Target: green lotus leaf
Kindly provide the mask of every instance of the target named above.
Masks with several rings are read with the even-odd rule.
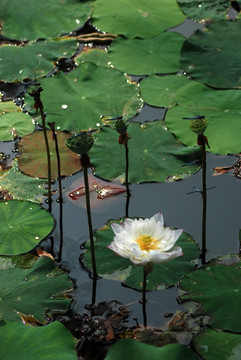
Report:
[[[234,39],[238,39],[241,29],[241,21],[239,20],[231,21],[223,20],[218,22],[211,24],[203,31],[199,30],[190,38],[185,41],[181,53],[181,63],[182,67],[194,80],[219,88],[240,88],[241,84],[240,56],[241,52],[241,45],[239,41],[235,41],[235,51],[233,51],[233,43]]]
[[[176,0],[162,0],[161,2],[157,0],[151,0],[147,1],[143,0],[122,0],[116,1],[110,5],[109,0],[96,0],[95,2],[93,16],[93,24],[102,31],[114,34],[121,34],[128,38],[133,38],[137,37],[146,38],[150,38],[160,33],[166,29],[177,25],[185,20],[185,17],[178,7]]]
[[[19,168],[23,173],[33,177],[44,178],[48,177],[46,148],[45,144],[43,131],[35,131],[35,132],[22,138],[18,144],[19,155],[18,164]],[[65,142],[70,136],[70,134],[59,131],[57,132],[58,146],[60,155],[61,165],[61,176],[68,176],[81,170],[80,160],[78,155],[74,153],[66,146]],[[55,147],[55,143],[52,136],[52,131],[47,130],[47,135],[50,149],[51,169],[51,176],[53,180],[58,177],[57,159],[56,154]]]
[[[185,15],[189,18],[196,20],[217,20],[221,19],[226,18],[228,9],[229,9],[230,5],[230,4],[229,0],[216,0],[218,1],[202,0],[201,2],[198,0],[177,0],[178,4]]]
[[[25,46],[5,45],[0,46],[0,70],[1,76],[0,80],[8,81],[9,82],[20,81],[26,78],[35,79],[43,76],[50,72],[59,58],[71,56],[77,49],[77,43],[75,39],[68,38],[66,39],[57,39],[53,41],[45,41],[33,42],[23,45]]]
[[[120,221],[108,221],[105,227],[99,230],[95,231],[94,235],[95,245],[95,251],[97,270],[98,274],[102,277],[123,282],[126,285],[139,290],[142,290],[143,272],[143,266],[135,266],[130,260],[117,255],[106,247],[113,241],[114,235],[113,231],[110,226],[112,222],[122,222]],[[199,255],[199,250],[197,245],[187,233],[183,233],[175,244],[181,247],[184,255],[169,262],[164,264],[154,264],[154,268],[152,273],[148,274],[147,289],[153,291],[164,284],[167,287],[173,285],[179,281],[181,277],[193,270],[198,259]],[[92,268],[90,246],[89,241],[85,245],[85,251],[83,256],[83,260],[86,266],[90,269]]]
[[[197,82],[191,80],[184,76],[177,76],[173,75],[161,77],[153,75],[146,79],[142,80],[140,87],[142,96],[145,102],[151,105],[170,108],[165,115],[165,123],[169,130],[184,144],[188,146],[195,146],[197,137],[189,128],[189,121],[181,119],[184,117],[192,117],[196,115],[204,115],[208,121],[208,126],[205,134],[208,138],[211,149],[206,149],[212,153],[225,154],[232,154],[239,153],[241,149],[240,140],[241,136],[240,117],[241,108],[239,91],[230,89],[228,90],[215,90]],[[194,114],[197,106],[199,112]]]
[[[21,0],[21,7],[18,0],[13,0],[10,2],[7,0],[1,0],[1,9],[0,22],[2,26],[2,35],[14,39],[25,40],[23,39],[32,40],[42,38],[51,38],[68,33],[80,27],[88,20],[92,10],[93,3],[92,1],[66,0],[44,0],[40,1],[36,0]]]
[[[106,360],[122,360],[127,356],[133,360],[146,360],[171,359],[180,359],[197,360],[198,357],[191,349],[184,345],[176,344],[169,344],[162,347],[157,347],[146,344],[130,339],[123,339],[112,345],[105,359]]]
[[[10,170],[0,173],[0,190],[7,190],[10,195],[11,195],[13,199],[20,200],[26,200],[34,202],[43,202],[43,197],[47,195],[47,191],[44,187],[45,180],[30,177],[25,175],[18,170],[18,161],[17,159],[13,161],[13,166]]]
[[[201,304],[200,308],[196,314],[209,316],[211,317],[210,324],[214,327],[235,332],[241,332],[241,326],[238,315],[241,299],[241,284],[240,280],[241,270],[241,261],[239,261],[230,266],[223,264],[216,264],[214,261],[199,269],[185,276],[181,282],[180,287],[187,293],[180,296],[181,301],[188,301],[197,302]]]
[[[13,103],[13,101],[8,101],[4,102],[0,102],[0,141],[9,141],[13,140],[17,136],[23,136],[34,131],[35,126],[31,118],[28,114],[22,112],[21,108],[20,108]]]
[[[210,360],[217,360],[217,355],[220,360],[237,360],[240,358],[241,346],[241,334],[234,334],[227,332],[223,332],[210,329],[207,329],[195,337],[193,342],[194,348],[202,357],[203,359]]]
[[[112,64],[117,68],[129,74],[136,75],[144,75],[158,73],[172,73],[180,71],[180,53],[184,40],[183,36],[174,32],[164,32],[159,35],[151,39],[146,40],[140,39],[125,39],[121,37],[116,38],[109,48],[109,58]]]
[[[67,291],[73,286],[67,275],[59,269],[51,258],[45,257],[35,258],[35,260],[31,265],[29,258],[26,266],[23,261],[22,264],[16,261],[16,257],[0,257],[0,295],[1,299],[0,306],[0,313],[1,319],[8,321],[21,322],[20,312],[26,316],[32,316],[40,322],[46,321],[44,314],[47,309],[49,312],[56,310],[61,311],[66,310],[71,300],[67,298]]]
[[[36,245],[52,231],[54,224],[54,220],[51,214],[37,204],[29,201],[13,200],[4,202],[0,202],[0,210],[1,214],[0,221],[0,254],[10,254],[14,255],[27,252],[33,249]]]
[[[84,47],[82,51],[81,51],[76,58],[76,63],[79,64],[83,63],[84,62],[92,62],[99,66],[109,66],[108,63],[109,61],[108,56],[108,52],[105,50],[100,48],[96,48]]]
[[[55,121],[57,127],[63,130],[68,130],[78,132],[83,129],[98,128],[101,124],[101,117],[111,118],[122,115],[128,118],[133,117],[142,106],[142,102],[138,96],[139,91],[136,85],[129,82],[126,76],[121,72],[110,67],[99,67],[93,63],[89,62],[81,64],[74,70],[65,75],[61,73],[51,78],[41,80],[41,85],[44,90],[41,94],[41,98],[48,115],[49,121]],[[33,100],[26,96],[27,107],[30,112],[33,107]]]
[[[185,147],[176,140],[173,135],[164,128],[162,121],[154,121],[145,124],[133,123],[129,125],[127,130],[131,140],[128,141],[129,153],[129,183],[138,183],[152,181],[156,181],[163,182],[167,180],[171,181],[179,179],[196,172],[200,166],[187,164],[200,158],[199,149],[189,148]],[[95,175],[110,180],[119,177],[124,181],[125,167],[126,162],[125,157],[125,148],[118,143],[118,133],[111,128],[105,127],[100,130],[100,132],[94,135],[95,143],[89,153],[90,158],[95,171]]]
[[[22,324],[10,322],[5,323],[3,326],[0,326],[0,335],[3,342],[0,351],[0,357],[6,360],[18,359],[19,360],[31,359],[40,360],[52,360],[53,358],[56,360],[76,360],[75,343],[73,338],[68,330],[63,325],[56,321],[55,322],[45,326],[35,327],[29,326]]]

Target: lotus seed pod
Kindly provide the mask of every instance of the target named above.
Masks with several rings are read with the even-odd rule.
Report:
[[[80,132],[80,133],[67,139],[65,143],[69,149],[78,154],[81,155],[87,154],[88,152],[91,148],[94,142],[94,140],[90,133],[84,132]]]
[[[207,127],[208,123],[208,122],[204,117],[202,118],[194,119],[190,120],[189,124],[189,128],[194,132],[199,135],[202,135],[205,131]]]
[[[127,130],[127,125],[125,121],[124,121],[122,117],[118,118],[115,124],[115,128],[119,134],[120,133],[121,135],[125,135],[125,134]]]

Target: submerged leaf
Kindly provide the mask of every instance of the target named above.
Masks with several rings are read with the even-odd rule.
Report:
[[[97,178],[90,175],[88,176],[89,186],[89,190],[91,194],[90,200],[91,208],[94,208],[99,206],[103,207],[103,202],[97,200],[105,200],[126,192],[126,187],[112,182],[107,182]],[[68,191],[65,191],[68,200],[75,202],[82,207],[85,207],[85,189],[84,180],[82,177],[81,180],[75,180],[73,184],[68,188]],[[73,190],[70,193],[69,190]]]
[[[45,144],[43,131],[35,131],[34,133],[26,136],[21,139],[18,144],[19,154],[18,165],[20,170],[27,175],[34,177],[42,178],[46,178],[48,177],[46,148]],[[58,141],[58,146],[60,155],[61,167],[61,176],[68,176],[81,170],[80,160],[79,156],[67,148],[65,141],[70,137],[69,133],[59,131],[56,132]],[[52,136],[52,131],[48,130],[47,135],[50,149],[51,167],[51,171],[52,179],[58,178],[58,174],[57,159],[55,149],[55,144],[54,140]]]
[[[72,333],[75,338],[82,339],[85,337],[87,338],[87,346],[93,346],[93,342],[102,343],[110,342],[118,339],[119,335],[126,329],[125,322],[129,315],[129,311],[127,308],[117,301],[111,301],[109,302],[102,302],[94,306],[91,312],[91,315],[86,314],[79,314],[74,317],[70,319],[70,323],[69,323]]]

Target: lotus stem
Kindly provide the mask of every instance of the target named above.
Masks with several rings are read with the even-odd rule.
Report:
[[[49,206],[48,210],[51,214],[52,210],[51,187],[51,167],[50,152],[49,145],[46,128],[46,121],[45,117],[43,104],[41,100],[40,93],[44,90],[40,87],[36,89],[38,90],[33,90],[29,95],[33,97],[34,97],[35,104],[34,102],[34,109],[35,107],[37,113],[38,109],[40,110],[40,113],[42,121],[42,125],[44,136],[45,144],[46,148],[47,162],[48,182],[48,206]]]
[[[129,188],[129,183],[128,179],[129,175],[129,156],[128,141],[126,141],[125,144],[125,157],[126,161],[125,176],[126,194],[127,197],[126,202],[126,217],[130,216],[129,215],[129,206],[130,196],[131,194]]]
[[[92,292],[92,306],[94,306],[96,301],[96,296],[97,280],[97,276],[95,276],[93,277]]]
[[[147,276],[148,272],[146,270],[146,266],[143,266],[143,283],[142,294],[142,298],[141,302],[142,304],[143,320],[143,324],[146,329],[147,326],[147,322],[146,305],[146,286]]]
[[[84,175],[85,190],[86,196],[86,205],[88,222],[89,234],[91,252],[92,264],[92,276],[93,278],[97,278],[98,274],[97,273],[95,255],[94,243],[93,232],[90,204],[90,198],[89,185],[88,176],[89,158],[87,154],[83,154],[85,155],[81,155],[81,164],[83,169]]]
[[[200,135],[199,137],[200,145],[202,160],[202,199],[203,203],[202,216],[202,242],[201,257],[202,265],[206,265],[206,250],[207,252],[206,243],[206,223],[207,203],[207,195],[206,174],[206,142],[204,136],[200,141]]]
[[[57,261],[60,262],[62,257],[63,239],[63,199],[62,190],[61,171],[61,166],[59,150],[58,144],[57,133],[55,130],[55,124],[53,121],[52,123],[48,123],[52,131],[54,141],[55,145],[55,149],[57,161],[58,182],[59,192],[59,200],[60,212],[59,219],[60,235],[60,239],[59,252]]]
[[[51,214],[52,210],[52,206],[51,191],[51,167],[50,152],[48,139],[47,134],[46,126],[45,115],[41,106],[40,108],[40,112],[42,120],[42,124],[44,136],[45,143],[46,149],[47,158],[48,184],[48,204],[49,208],[48,210]]]
[[[122,116],[116,117],[116,121],[117,119],[115,126],[116,131],[120,134],[118,140],[119,144],[126,146],[125,147],[125,176],[126,194],[127,198],[126,205],[126,217],[128,217],[129,207],[129,202],[131,193],[130,193],[128,177],[129,169],[129,156],[128,141],[130,137],[129,136],[127,132],[128,125],[127,125]],[[110,119],[113,120],[115,120],[114,119]]]

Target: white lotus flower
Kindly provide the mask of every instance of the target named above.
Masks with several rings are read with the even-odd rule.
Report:
[[[135,265],[144,265],[149,262],[154,263],[162,263],[167,262],[175,258],[183,255],[182,249],[180,247],[174,246],[178,238],[179,238],[183,231],[182,229],[174,230],[164,227],[164,221],[162,213],[158,213],[149,219],[131,219],[127,218],[123,224],[112,223],[111,226],[115,234],[113,242],[107,247],[119,255],[125,258],[129,258]]]

